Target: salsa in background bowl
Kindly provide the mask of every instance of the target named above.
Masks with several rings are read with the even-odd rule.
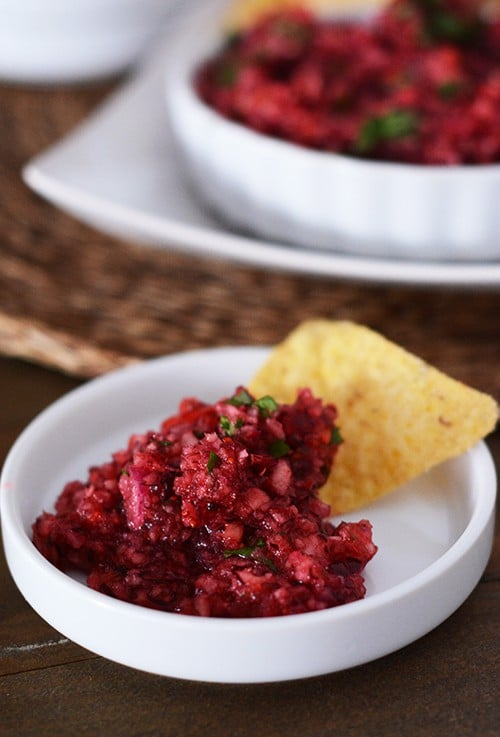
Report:
[[[223,43],[219,19],[212,13],[189,22],[170,61],[167,78],[167,103],[172,127],[194,188],[215,211],[238,226],[284,242],[361,254],[419,259],[496,259],[500,252],[497,235],[500,228],[500,21],[470,11],[471,4],[448,0],[445,9],[430,0],[398,0],[372,18],[318,18],[299,8],[267,16]]]

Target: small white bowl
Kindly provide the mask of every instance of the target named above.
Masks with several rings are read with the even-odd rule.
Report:
[[[0,0],[0,79],[18,83],[50,84],[92,80],[117,74],[134,62],[161,27],[171,10],[174,0]]]
[[[166,99],[171,126],[189,178],[198,194],[213,210],[238,227],[287,243],[369,256],[432,260],[483,260],[500,258],[500,165],[456,166],[425,166],[374,162],[308,149],[263,135],[226,119],[201,101],[193,88],[193,73],[200,63],[218,48],[222,38],[219,18],[213,13],[203,14],[186,25],[170,55],[166,75]]]
[[[379,550],[365,570],[366,599],[324,611],[280,617],[232,620],[165,613],[122,602],[88,588],[79,577],[60,572],[43,557],[31,542],[31,524],[44,509],[49,511],[66,481],[87,478],[88,466],[108,460],[112,452],[124,447],[130,434],[158,427],[163,418],[176,411],[180,398],[195,395],[212,402],[248,381],[269,354],[265,348],[242,347],[190,352],[147,362],[106,375],[68,394],[34,420],[15,443],[5,463],[0,481],[1,523],[7,561],[13,577],[24,597],[47,622],[73,641],[94,652],[125,665],[166,676],[216,682],[268,682],[314,676],[359,665],[397,650],[433,629],[458,608],[475,587],[487,563],[492,547],[496,485],[495,468],[483,442],[462,457],[449,461],[369,507],[344,517],[349,521],[370,518]]]

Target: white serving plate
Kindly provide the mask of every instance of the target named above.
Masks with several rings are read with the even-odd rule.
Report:
[[[210,402],[233,391],[238,384],[247,382],[268,355],[266,348],[240,347],[189,352],[149,361],[108,374],[68,394],[38,416],[21,435],[9,453],[1,478],[1,522],[7,561],[14,580],[29,604],[50,624],[71,640],[102,656],[131,667],[166,676],[214,682],[272,682],[319,675],[363,664],[401,648],[435,628],[461,605],[475,587],[487,563],[492,544],[496,481],[493,462],[484,442],[460,457],[446,463],[374,504],[344,518],[351,520],[367,517],[372,521],[378,552],[366,569],[367,597],[363,600],[325,611],[274,618],[233,620],[162,613],[116,600],[86,587],[78,578],[60,572],[41,556],[31,541],[31,525],[44,508],[49,510],[67,480],[86,477],[89,465],[106,461],[112,451],[124,446],[130,434],[157,427],[162,419],[176,410],[180,398],[195,394]]]
[[[223,258],[234,262],[295,273],[381,283],[475,287],[498,287],[500,283],[500,260],[467,262],[441,261],[429,262],[395,258],[367,258],[334,251],[327,252],[259,238],[232,229],[217,218],[203,206],[187,184],[167,122],[164,101],[165,71],[168,67],[171,45],[176,36],[176,25],[171,24],[162,43],[138,73],[67,137],[28,162],[23,172],[26,183],[39,194],[67,212],[96,228],[114,236],[160,248],[177,250],[189,254]]]

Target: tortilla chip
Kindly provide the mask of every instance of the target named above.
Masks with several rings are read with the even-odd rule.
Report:
[[[283,10],[287,8],[300,6],[308,9],[318,14],[328,15],[334,12],[350,12],[364,10],[371,10],[379,8],[385,4],[388,0],[236,0],[229,7],[225,14],[224,21],[224,26],[234,31],[248,27],[256,21],[258,17],[266,13]]]
[[[338,423],[343,440],[330,475],[319,495],[331,505],[333,513],[340,514],[366,505],[444,461],[463,453],[493,430],[498,419],[498,406],[493,398],[449,377],[369,328],[346,321],[313,320],[302,323],[275,349],[248,387],[257,397],[270,393],[277,401],[290,402],[295,399],[297,389],[308,387],[325,401],[335,404],[339,412]]]

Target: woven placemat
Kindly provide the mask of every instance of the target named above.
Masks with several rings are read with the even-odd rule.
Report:
[[[79,377],[90,377],[137,360],[193,348],[222,345],[271,344],[281,340],[299,321],[315,316],[349,319],[370,325],[451,374],[500,397],[500,296],[499,292],[369,285],[267,271],[213,259],[206,259],[124,243],[95,232],[62,213],[30,192],[20,180],[20,168],[30,157],[58,139],[96,106],[112,88],[108,84],[93,87],[55,90],[0,88],[0,231],[2,239],[0,281],[0,352],[46,365]]]

